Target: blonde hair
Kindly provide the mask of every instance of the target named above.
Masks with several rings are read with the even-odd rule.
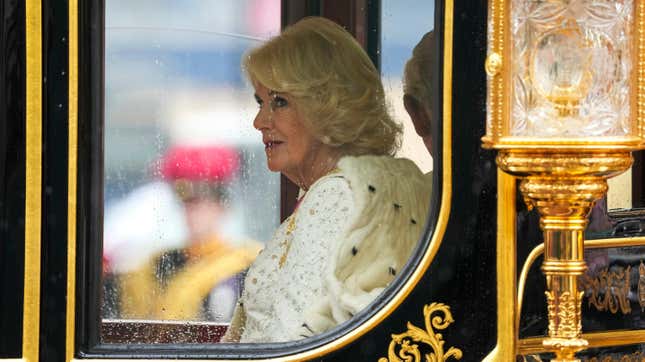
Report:
[[[393,120],[389,114],[379,73],[365,52],[351,34],[332,21],[318,17],[308,17],[287,28],[280,34],[261,46],[252,50],[243,61],[243,67],[249,79],[277,92],[284,92],[291,96],[307,128],[322,142],[338,148],[342,154],[353,155],[373,154],[380,155],[393,155],[400,145],[401,126]]]
[[[434,36],[432,31],[426,33],[413,50],[413,55],[407,62],[404,70],[403,85],[404,93],[413,97],[423,105],[430,113],[432,110],[432,72],[433,50]]]

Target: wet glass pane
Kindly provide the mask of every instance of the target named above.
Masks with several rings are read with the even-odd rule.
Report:
[[[280,31],[280,0],[180,1],[125,1],[111,0],[106,2],[105,57],[105,162],[104,196],[105,202],[103,269],[104,292],[102,309],[104,341],[137,342],[136,323],[131,322],[132,330],[114,329],[122,321],[157,321],[157,331],[172,329],[177,322],[206,323],[218,334],[229,321],[241,289],[243,273],[279,223],[279,175],[267,171],[262,138],[252,124],[257,109],[250,84],[243,77],[240,65],[243,53]],[[178,335],[155,339],[151,342],[179,342],[187,339]]]
[[[375,70],[366,64],[371,61],[339,27],[313,19],[307,34],[321,32],[312,38],[300,38],[266,57],[247,52],[280,31],[280,0],[194,1],[108,2],[106,10],[106,84],[104,284],[102,342],[111,343],[283,342],[315,336],[349,320],[382,294],[403,269],[425,226],[432,187],[431,141],[432,99],[433,39],[434,2],[382,2],[381,56],[385,99]],[[279,226],[280,172],[301,188],[297,209]],[[402,125],[402,149],[395,154],[396,139]],[[315,52],[327,54],[335,54],[323,64]],[[413,162],[394,159],[392,155],[410,158]],[[148,13],[144,20],[132,14]]]

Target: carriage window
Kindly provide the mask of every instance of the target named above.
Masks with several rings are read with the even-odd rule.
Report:
[[[632,167],[624,173],[614,178],[608,179],[608,185],[609,187],[607,197],[607,207],[610,211],[614,210],[629,209],[633,207],[632,187],[633,169]]]
[[[643,184],[645,172],[645,151],[638,151],[633,153],[634,161],[633,166],[623,174],[608,180],[609,185],[608,198],[608,210],[620,213],[627,212],[634,216],[643,216],[645,207],[645,194]],[[637,209],[629,212],[628,209]]]
[[[635,161],[632,167],[622,174],[607,180],[609,189],[606,197],[596,202],[590,216],[590,221],[587,233],[587,239],[614,237],[639,236],[643,234],[645,211],[643,201],[643,173],[642,169],[643,151],[634,152]]]
[[[240,292],[242,273],[279,223],[279,176],[267,170],[261,136],[251,125],[257,109],[251,86],[244,80],[239,66],[243,53],[280,31],[280,0],[218,1],[171,1],[137,2],[113,0],[106,2],[105,57],[105,160],[104,198],[105,202],[103,268],[104,289],[102,310],[104,342],[131,341],[138,334],[118,329],[124,320],[188,321],[211,324],[216,332],[218,325],[228,323]],[[152,342],[177,341],[177,337],[160,336]],[[175,322],[160,323],[167,331]]]
[[[103,283],[101,343],[285,342],[317,335],[344,323],[359,313],[399,276],[424,229],[432,190],[432,143],[433,101],[432,71],[437,63],[433,36],[434,2],[382,1],[380,52],[385,99],[379,89],[374,77],[357,76],[369,60],[336,25],[323,18],[308,18],[316,31],[329,31],[316,39],[331,39],[339,50],[330,63],[316,63],[315,47],[290,47],[272,54],[246,53],[280,32],[281,0],[211,1],[194,0],[180,3],[168,1],[156,2],[106,1],[105,50],[105,145]],[[280,172],[302,188],[295,212],[280,225]],[[314,64],[333,83],[333,97],[324,98],[328,90],[315,88],[317,83],[305,78],[316,71]],[[297,60],[267,67],[264,62],[300,51]],[[306,82],[315,96],[296,98],[299,87]],[[275,91],[275,84],[295,85],[294,93]],[[403,145],[396,155],[414,162],[390,157],[400,136]],[[381,157],[344,157],[359,154]],[[131,14],[146,13],[145,19]],[[244,78],[251,73],[253,83]],[[299,38],[298,44],[311,44]]]
[[[595,204],[590,217],[590,223],[587,232],[587,238],[594,238],[636,236],[642,235],[645,223],[645,207],[643,187],[643,168],[645,151],[633,152],[634,160],[633,166],[622,174],[607,180],[609,186],[607,196]]]

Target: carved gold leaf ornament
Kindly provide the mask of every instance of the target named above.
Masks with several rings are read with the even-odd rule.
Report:
[[[389,345],[387,358],[383,357],[379,359],[379,362],[418,362],[422,361],[422,353],[419,348],[419,345],[412,342],[420,342],[429,346],[433,351],[424,355],[426,362],[441,362],[446,361],[451,357],[457,360],[461,359],[463,354],[460,349],[453,347],[444,352],[444,346],[445,342],[441,333],[436,333],[436,330],[444,330],[454,322],[449,306],[442,303],[433,303],[429,305],[425,305],[423,310],[425,325],[425,330],[415,326],[409,322],[407,324],[408,331],[400,334],[391,334],[392,340]]]
[[[488,76],[494,76],[498,74],[502,70],[503,64],[502,58],[500,54],[492,52],[487,56],[485,63],[485,70]]]
[[[610,311],[613,315],[619,310],[624,314],[630,314],[631,310],[630,301],[629,301],[631,266],[629,266],[625,269],[620,267],[615,270],[610,271],[606,268],[602,269],[596,276],[584,275],[580,278],[580,282],[585,290],[590,292],[588,296],[588,305],[593,306],[599,311]]]
[[[584,292],[579,292],[573,295],[568,292],[564,292],[558,295],[550,290],[545,292],[548,304],[547,308],[549,320],[548,328],[550,336],[555,336],[565,338],[576,338],[580,336],[581,326],[580,327],[581,319],[580,301]]]

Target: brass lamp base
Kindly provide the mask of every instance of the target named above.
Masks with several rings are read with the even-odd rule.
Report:
[[[581,304],[583,292],[578,290],[578,278],[586,269],[584,258],[584,231],[588,222],[588,216],[595,201],[603,197],[607,190],[607,178],[620,174],[630,167],[633,160],[630,152],[610,152],[599,150],[590,150],[585,153],[564,152],[550,149],[534,150],[501,150],[497,157],[497,164],[503,171],[522,178],[520,189],[529,209],[536,208],[540,215],[540,225],[544,235],[545,254],[542,270],[546,277],[547,286],[548,338],[542,343],[546,349],[556,354],[554,361],[570,362],[579,360],[575,358],[575,353],[587,347],[587,341],[581,338],[582,333],[581,320]]]

